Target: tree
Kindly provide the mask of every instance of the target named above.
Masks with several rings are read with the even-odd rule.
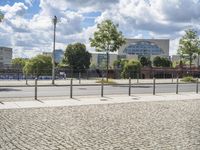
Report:
[[[51,75],[52,65],[52,58],[50,56],[38,55],[35,57],[34,57],[31,59],[27,61],[23,69],[24,73],[28,75],[35,75],[33,76],[38,77],[42,75]]]
[[[11,64],[12,62],[12,67],[20,69],[24,69],[23,68],[25,65],[27,60],[28,62],[28,59],[26,58],[14,58],[16,59],[12,59]]]
[[[119,60],[115,60],[113,63],[113,67],[116,68],[121,68],[121,70],[124,66],[126,62],[127,64],[128,60],[126,59],[117,59]]]
[[[199,59],[200,53],[200,46],[197,52],[197,66],[199,69],[199,61],[200,57]]]
[[[191,69],[192,61],[194,58],[194,54],[199,54],[200,41],[196,31],[193,29],[189,29],[185,31],[185,35],[179,40],[179,46],[178,53],[181,57],[185,59],[189,59],[189,65]]]
[[[109,52],[113,52],[118,50],[119,49],[121,45],[125,44],[125,40],[121,32],[117,30],[118,25],[116,25],[110,20],[104,20],[106,21],[102,21],[101,23],[97,25],[97,30],[94,34],[94,38],[90,38],[91,47],[95,47],[96,49],[96,51],[102,51],[106,52],[107,58],[106,66],[107,72],[107,82],[108,80],[108,75],[109,57]]]
[[[86,46],[84,44],[78,43],[74,43],[76,44],[69,44],[66,49],[64,54],[63,63],[67,64],[70,67],[74,70],[83,71],[86,69],[88,69],[90,65],[91,54],[87,51],[86,50]]]
[[[135,78],[137,77],[137,73],[139,73],[141,68],[141,65],[139,61],[133,60],[128,60],[130,61],[126,61],[124,65],[122,70],[121,75],[123,78],[127,78],[132,77],[130,78]]]
[[[149,57],[142,56],[142,58],[141,56],[139,60],[140,62],[143,67],[146,66],[151,67],[152,63]]]
[[[170,60],[164,57],[156,56],[153,60],[153,65],[157,67],[171,67],[172,63]]]

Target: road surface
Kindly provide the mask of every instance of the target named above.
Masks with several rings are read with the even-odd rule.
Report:
[[[34,97],[34,93],[35,91],[34,87],[0,87],[0,99],[3,98],[12,98],[19,97],[17,98],[24,97]],[[70,94],[70,87],[68,86],[45,86],[41,87],[42,86],[38,87],[38,97],[42,97],[63,96],[69,96]],[[100,95],[101,93],[101,88],[100,84],[95,86],[73,86],[73,96],[85,96]],[[128,94],[128,85],[108,85],[104,86],[104,95],[111,95]],[[153,91],[153,85],[151,84],[145,84],[141,85],[137,84],[139,85],[132,85],[131,90],[131,94],[151,94]],[[156,87],[156,93],[175,93],[176,91],[176,84],[157,84]],[[195,83],[189,84],[179,84],[179,92],[195,92],[196,90],[196,85]]]

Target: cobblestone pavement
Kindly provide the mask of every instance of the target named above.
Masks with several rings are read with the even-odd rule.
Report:
[[[200,101],[196,100],[197,101],[176,101],[154,102],[141,102],[118,104],[94,105],[83,106],[44,108],[22,109],[0,110],[0,150],[7,150],[18,149],[23,150],[29,149],[38,150],[57,150],[61,149],[66,150],[115,150],[158,150],[162,149],[167,150],[200,150]]]

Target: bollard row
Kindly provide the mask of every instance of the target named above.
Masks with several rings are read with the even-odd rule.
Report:
[[[36,101],[38,98],[38,80],[39,79],[35,78],[35,93],[34,97]],[[70,98],[73,98],[73,79],[70,79]],[[132,86],[131,79],[129,76],[128,85],[128,95],[131,96],[131,88]],[[156,93],[156,79],[154,76],[153,81],[153,89],[152,94],[155,95]],[[102,77],[101,84],[101,97],[105,96],[104,95],[104,81]],[[180,93],[179,92],[179,79],[177,76],[176,83],[176,94]],[[200,92],[199,91],[199,80],[197,77],[196,82],[196,93]]]

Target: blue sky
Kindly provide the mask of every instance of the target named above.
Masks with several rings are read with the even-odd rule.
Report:
[[[190,28],[195,28],[199,33],[200,25],[200,4],[199,0],[103,0],[99,1],[95,0],[30,0],[0,0],[0,9],[5,15],[5,19],[0,25],[0,45],[5,46],[12,47],[14,51],[14,57],[32,57],[44,51],[52,51],[53,26],[51,20],[54,15],[58,16],[59,20],[57,27],[57,31],[56,48],[64,50],[68,43],[81,42],[86,44],[88,50],[93,51],[94,49],[90,47],[89,38],[93,36],[97,24],[106,19],[110,19],[115,23],[119,24],[119,30],[122,31],[126,38],[170,38],[170,54],[176,54],[178,47],[178,42],[180,38],[184,33],[184,30]]]

